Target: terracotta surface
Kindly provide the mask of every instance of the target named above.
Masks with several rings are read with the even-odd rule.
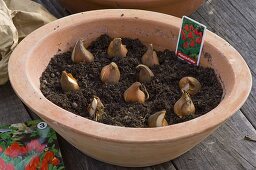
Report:
[[[74,13],[78,12],[89,11],[87,10],[106,9],[114,8],[123,9],[127,8],[131,9],[141,9],[153,11],[160,12],[180,17],[184,15],[189,15],[193,13],[204,1],[205,0],[71,0],[58,0],[63,7]]]
[[[138,38],[145,43],[153,43],[155,47],[163,47],[158,49],[168,48],[174,50],[176,45],[179,28],[181,24],[181,19],[163,14],[137,10],[100,10],[85,13],[81,13],[60,19],[44,26],[34,32],[27,37],[20,43],[11,56],[9,64],[9,72],[11,83],[14,89],[23,102],[56,130],[62,136],[76,147],[86,154],[101,161],[123,166],[145,166],[157,164],[173,159],[186,152],[205,138],[240,108],[245,101],[250,91],[252,84],[252,78],[248,67],[243,59],[238,52],[225,41],[213,33],[208,30],[206,37],[200,64],[206,66],[213,67],[220,77],[225,91],[225,95],[221,103],[214,109],[201,117],[182,123],[160,128],[129,128],[112,126],[99,123],[83,118],[65,110],[55,105],[46,99],[42,94],[39,88],[39,78],[49,62],[52,56],[58,52],[58,49],[65,51],[73,47],[75,43],[78,39],[83,38],[87,44],[103,33],[107,33],[113,37],[125,37]]]

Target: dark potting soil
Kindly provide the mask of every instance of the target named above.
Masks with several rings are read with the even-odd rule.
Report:
[[[214,108],[220,103],[223,91],[221,86],[213,69],[190,65],[177,58],[174,52],[168,50],[162,51],[156,51],[159,58],[160,65],[155,66],[151,69],[155,75],[152,81],[144,84],[148,92],[150,97],[144,104],[132,103],[126,103],[123,98],[123,94],[130,85],[137,81],[137,73],[136,66],[141,63],[141,56],[145,53],[147,48],[137,39],[123,38],[122,41],[126,46],[128,50],[127,57],[123,58],[117,57],[109,60],[107,50],[108,46],[112,39],[107,35],[102,35],[90,45],[87,49],[94,55],[95,59],[93,63],[87,64],[74,64],[71,59],[71,51],[55,55],[51,60],[45,71],[44,71],[40,80],[41,84],[41,90],[45,97],[57,105],[67,110],[76,114],[90,119],[87,109],[94,95],[100,98],[105,107],[105,114],[100,122],[111,125],[130,127],[147,127],[147,120],[150,115],[156,112],[164,109],[167,111],[166,118],[169,124],[173,124],[186,121],[202,115],[208,112]],[[199,80],[202,86],[201,91],[192,97],[196,110],[195,117],[189,116],[180,118],[174,113],[173,108],[174,104],[182,95],[178,85],[179,80],[186,76],[192,76]],[[121,75],[119,83],[114,85],[103,84],[100,79],[101,68],[113,61],[118,65]],[[73,75],[78,81],[80,87],[79,91],[63,93],[60,83],[60,78],[62,70],[65,70]]]

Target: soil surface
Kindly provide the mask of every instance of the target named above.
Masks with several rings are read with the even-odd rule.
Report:
[[[109,59],[107,53],[108,46],[112,39],[107,35],[102,35],[90,45],[87,49],[94,55],[95,59],[93,63],[87,64],[80,63],[75,65],[71,59],[71,51],[55,55],[51,60],[45,71],[44,71],[40,80],[41,84],[41,90],[45,97],[57,105],[71,112],[84,117],[89,118],[87,108],[91,101],[94,95],[100,98],[105,107],[105,114],[100,122],[111,125],[130,127],[147,127],[147,120],[150,115],[156,112],[164,109],[167,111],[166,120],[171,124],[187,121],[194,118],[202,115],[208,112],[217,106],[221,100],[223,91],[221,86],[213,69],[190,65],[177,58],[174,52],[168,50],[162,51],[156,51],[160,62],[160,66],[155,66],[151,69],[155,75],[152,81],[144,84],[148,92],[150,97],[144,104],[132,103],[126,103],[123,98],[124,91],[132,84],[138,80],[136,66],[141,63],[141,57],[146,51],[146,46],[138,39],[123,38],[122,41],[126,46],[128,50],[127,57],[124,58],[116,57]],[[196,109],[195,117],[189,116],[180,119],[173,111],[173,107],[175,103],[182,95],[178,85],[179,80],[185,76],[192,76],[199,80],[202,86],[201,91],[195,95],[191,97]],[[100,79],[101,68],[113,61],[118,65],[121,75],[119,83],[115,85],[111,85],[103,84]],[[80,87],[79,91],[64,93],[61,88],[60,81],[59,82],[62,70],[65,70],[73,75],[78,81]]]

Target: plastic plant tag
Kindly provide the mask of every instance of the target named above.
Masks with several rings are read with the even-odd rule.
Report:
[[[35,170],[39,169],[60,170],[65,170],[64,165],[61,153],[59,147],[56,134],[54,130],[46,123],[41,120],[32,120],[27,122],[3,126],[0,126],[0,170],[8,169],[13,170],[27,170],[31,169]]]
[[[182,23],[179,34],[176,50],[176,55],[181,59],[186,61],[191,64],[199,65],[200,57],[204,41],[205,34],[206,30],[206,26],[186,16],[182,16]]]

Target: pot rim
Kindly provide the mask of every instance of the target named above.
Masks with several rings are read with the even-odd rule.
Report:
[[[202,133],[215,128],[226,120],[240,108],[246,100],[250,92],[252,85],[252,79],[250,71],[247,65],[240,54],[222,38],[211,32],[207,31],[205,42],[211,44],[225,56],[230,56],[226,58],[230,64],[236,78],[230,94],[226,95],[218,106],[206,114],[192,120],[164,127],[154,128],[133,128],[114,126],[96,122],[76,115],[57,106],[44,97],[42,93],[38,93],[38,88],[31,81],[27,67],[27,62],[33,51],[32,49],[42,42],[46,36],[49,36],[55,32],[54,28],[58,26],[62,29],[76,23],[94,20],[104,17],[106,19],[119,19],[121,14],[125,14],[125,18],[132,20],[138,17],[143,20],[150,20],[154,22],[164,23],[170,25],[174,25],[178,27],[181,25],[181,19],[176,17],[160,13],[141,10],[127,9],[109,9],[107,10],[98,10],[80,13],[65,17],[50,23],[38,29],[23,39],[13,52],[10,58],[8,67],[10,80],[12,87],[21,100],[32,110],[38,114],[41,118],[55,127],[58,126],[55,130],[57,131],[61,129],[65,132],[69,131],[97,139],[121,143],[155,143],[160,141],[164,142],[168,142]],[[39,40],[34,37],[41,37]]]
[[[109,5],[114,4],[112,3],[116,4],[116,6],[128,5],[135,6],[146,6],[155,8],[156,7],[166,5],[173,3],[180,3],[181,0],[138,0],[140,1],[136,0],[123,0],[119,1],[113,0],[103,0],[105,1],[99,0],[87,0],[89,1],[96,4],[103,5],[101,4]],[[188,0],[184,0],[186,1]]]

